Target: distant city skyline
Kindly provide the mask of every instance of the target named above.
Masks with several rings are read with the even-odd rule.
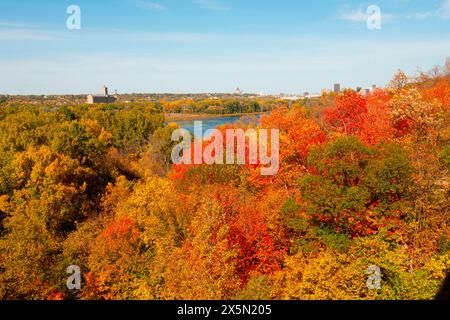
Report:
[[[31,96],[35,95],[42,96],[80,96],[87,95],[88,103],[91,104],[95,99],[93,98],[101,98],[108,97],[112,98],[115,96],[135,94],[139,95],[142,94],[172,94],[187,95],[191,94],[196,95],[212,95],[216,94],[235,95],[265,96],[280,97],[310,97],[319,96],[324,93],[342,93],[346,90],[352,90],[359,92],[362,90],[374,91],[379,86],[373,85],[369,88],[363,88],[359,86],[354,88],[348,87],[343,87],[338,83],[334,83],[332,87],[328,88],[323,88],[319,91],[313,92],[304,91],[303,93],[297,92],[289,92],[291,93],[283,92],[274,93],[254,92],[245,92],[238,87],[233,92],[187,92],[183,93],[163,92],[120,92],[116,89],[114,89],[114,94],[111,94],[107,85],[103,85],[100,90],[94,90],[88,94],[84,93],[66,93],[44,94],[16,94],[0,93],[0,95],[4,94],[12,96]]]
[[[323,3],[290,0],[272,1],[202,0],[113,0],[109,1],[65,0],[18,1],[2,0],[0,4],[0,94],[35,94],[39,95],[66,94],[93,94],[104,84],[121,93],[233,93],[238,86],[243,93],[292,94],[321,92],[324,87],[333,90],[334,83],[340,83],[341,88],[371,88],[373,84],[383,87],[387,84],[398,68],[412,75],[418,67],[425,71],[442,64],[450,53],[450,0],[382,0],[376,1],[336,0]],[[366,23],[367,17],[366,8],[371,5],[379,6],[382,13],[382,30],[369,30]],[[74,4],[81,8],[81,30],[67,30],[67,7]]]

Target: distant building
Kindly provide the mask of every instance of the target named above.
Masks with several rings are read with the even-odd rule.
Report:
[[[283,100],[294,101],[301,99],[297,96],[291,95],[286,96],[288,95],[284,95],[281,97]]]
[[[334,93],[340,93],[341,91],[341,85],[339,83],[335,83],[337,84],[334,84]]]
[[[377,88],[376,84],[375,86],[374,84],[372,87],[372,92],[374,92]]]
[[[361,92],[362,89],[363,88],[358,86],[356,89],[356,92],[359,93]]]
[[[358,93],[362,96],[366,96],[370,94],[371,90],[369,89],[361,89]]]
[[[105,103],[112,103],[116,102],[117,99],[113,96],[110,96],[108,90],[109,89],[105,86],[103,86],[103,95],[88,95],[87,98],[87,102],[88,104]]]
[[[240,88],[238,86],[235,91],[235,94],[240,95],[242,94],[242,92]]]
[[[372,93],[372,89],[365,89],[358,87],[357,90],[358,90],[357,93],[362,96],[366,96],[370,94],[371,91]]]

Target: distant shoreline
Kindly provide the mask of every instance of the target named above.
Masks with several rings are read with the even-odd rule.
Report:
[[[213,119],[220,118],[250,116],[255,116],[264,114],[267,112],[257,112],[255,113],[247,113],[225,114],[187,114],[173,113],[165,114],[165,120],[166,122],[175,121],[179,121],[200,120]]]

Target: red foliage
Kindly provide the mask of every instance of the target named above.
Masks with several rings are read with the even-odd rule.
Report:
[[[130,236],[131,239],[134,239],[138,234],[135,228],[135,224],[133,220],[129,218],[124,218],[115,221],[109,224],[106,228],[101,234],[100,236],[105,239],[110,239],[108,240],[124,237]]]
[[[114,252],[123,252],[128,250],[130,253],[133,249],[132,244],[136,243],[139,235],[139,231],[135,223],[132,219],[128,218],[123,218],[114,221],[109,224],[103,231],[99,236],[97,240],[97,249],[106,256]]]
[[[389,115],[389,107],[390,97],[385,91],[378,89],[378,90],[366,97],[367,109],[367,113],[363,115],[360,130],[357,134],[361,139],[363,141],[371,145],[375,145],[383,141],[389,140],[393,138],[394,134],[393,124]]]
[[[384,91],[379,89],[364,98],[353,91],[348,91],[336,98],[335,104],[331,107],[324,110],[324,116],[325,120],[332,129],[343,134],[350,134],[358,136],[364,142],[371,145],[375,145],[383,141],[389,140],[393,137],[394,133],[393,125],[389,116],[389,106],[390,96]]]
[[[360,95],[353,91],[346,91],[345,93],[337,97],[333,106],[324,110],[324,117],[326,122],[336,131],[346,134],[354,134],[360,131],[362,126],[363,120],[367,112],[366,100]]]
[[[229,225],[231,230],[228,239],[230,243],[231,247],[237,248],[238,252],[238,256],[236,257],[237,269],[239,276],[244,282],[248,280],[250,275],[254,273],[266,274],[270,274],[275,271],[280,270],[286,251],[285,247],[281,244],[276,242],[272,236],[265,220],[264,214],[255,209],[253,205],[250,204],[242,207],[238,215],[233,217]]]

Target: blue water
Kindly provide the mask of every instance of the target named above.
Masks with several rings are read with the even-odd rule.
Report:
[[[182,128],[187,130],[194,134],[194,121],[201,121],[202,123],[203,134],[208,130],[217,128],[219,126],[236,123],[236,122],[241,121],[245,123],[253,123],[258,124],[260,119],[262,115],[258,115],[246,116],[241,116],[225,117],[209,119],[184,120],[180,121],[170,121],[176,123]]]

